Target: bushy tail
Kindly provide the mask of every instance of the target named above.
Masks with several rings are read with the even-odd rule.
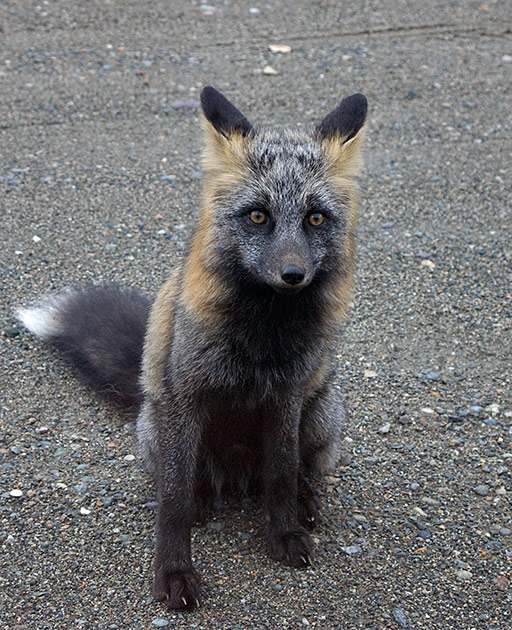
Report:
[[[34,335],[56,346],[68,356],[91,385],[103,395],[120,406],[127,407],[138,406],[141,402],[141,392],[138,383],[144,338],[151,301],[132,290],[122,290],[115,286],[108,285],[69,289],[61,294],[47,297],[33,307],[17,309],[17,317]]]

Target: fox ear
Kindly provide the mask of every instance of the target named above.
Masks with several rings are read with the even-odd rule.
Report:
[[[205,86],[201,92],[200,99],[203,112],[206,119],[218,133],[222,134],[225,138],[229,138],[232,134],[240,134],[244,137],[251,131],[252,127],[248,120],[243,115],[231,102],[218,91],[210,86]]]
[[[343,144],[355,137],[364,125],[366,119],[368,104],[366,97],[362,94],[358,93],[343,99],[339,105],[330,113],[325,118],[317,127],[317,131],[322,139],[338,139]]]

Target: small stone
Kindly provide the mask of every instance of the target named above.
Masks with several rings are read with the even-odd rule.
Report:
[[[39,236],[35,235],[32,238],[33,242],[35,243],[39,243],[41,240],[41,238]]]
[[[367,519],[364,515],[360,514],[353,514],[352,517],[355,521],[360,522],[367,522]]]
[[[415,491],[420,488],[420,484],[413,482],[410,486],[411,490]]]
[[[489,492],[490,489],[488,485],[484,484],[481,484],[473,488],[473,491],[480,496],[487,496]]]
[[[391,428],[391,423],[386,423],[378,429],[379,433],[384,434],[390,433],[389,432]]]
[[[87,492],[88,488],[87,484],[83,483],[81,483],[73,486],[73,489],[79,494],[84,494]]]
[[[393,221],[389,221],[384,223],[383,223],[381,227],[384,229],[389,229],[393,227],[394,226],[394,222]]]
[[[287,54],[291,52],[291,47],[287,45],[269,45],[269,50],[274,53],[276,53]]]
[[[431,269],[431,270],[435,268],[435,266],[436,266],[434,262],[430,260],[422,260],[420,264],[421,267]]]
[[[110,253],[111,253],[115,252],[118,248],[117,244],[113,243],[107,243],[105,246],[105,250]]]
[[[499,530],[499,534],[503,536],[509,536],[512,532],[512,530],[509,528],[505,527],[501,527]]]
[[[20,333],[19,327],[15,326],[9,326],[11,327],[6,327],[4,330],[4,335],[9,338],[13,338],[18,336]]]
[[[343,452],[342,451],[339,458],[339,462],[340,466],[344,466],[345,467],[350,465],[352,461],[353,458],[351,453]]]
[[[250,13],[254,15],[256,15],[260,13],[260,9],[256,7],[251,7],[249,10]]]
[[[377,377],[377,373],[375,371],[368,369],[364,371],[363,376],[365,378],[373,378]]]
[[[424,518],[427,517],[427,516],[426,512],[419,507],[418,506],[414,506],[412,510],[414,513]]]
[[[462,569],[457,572],[457,578],[461,580],[468,580],[472,579],[473,575],[470,571]]]
[[[497,587],[501,590],[505,590],[509,587],[509,582],[508,578],[504,575],[500,575],[495,579],[495,583]]]
[[[162,628],[167,626],[169,621],[163,618],[158,618],[152,621],[152,625],[158,628]]]
[[[397,623],[401,628],[407,628],[408,623],[405,614],[402,609],[398,608],[393,608],[392,613],[393,617]]]
[[[426,540],[431,539],[432,537],[432,533],[428,530],[421,530],[418,532],[418,536],[423,539]]]
[[[87,508],[83,507],[81,507],[80,510],[80,514],[84,515],[88,515],[91,514],[91,510]]]
[[[22,490],[18,489],[14,489],[10,491],[9,494],[11,497],[18,498],[23,496],[23,494]]]
[[[135,455],[131,454],[129,454],[124,457],[124,460],[130,462],[136,460]]]
[[[476,405],[473,405],[469,407],[469,412],[474,415],[476,415],[480,414],[483,410],[484,409],[480,406]]]
[[[213,521],[208,523],[207,522],[207,527],[209,530],[216,531],[220,531],[225,527],[224,522],[220,521]]]
[[[434,370],[430,370],[425,373],[425,377],[429,380],[438,380],[440,376],[438,372]]]
[[[428,505],[434,506],[438,506],[440,503],[438,500],[423,496],[421,500],[422,500],[422,502]]]
[[[173,183],[175,180],[176,179],[174,175],[165,175],[160,177],[160,181],[164,182]]]
[[[351,556],[359,554],[362,552],[362,548],[358,545],[354,545],[352,546],[348,546],[342,547],[342,549],[347,555]]]
[[[268,65],[264,67],[262,72],[263,72],[264,75],[277,75],[278,73],[272,66]]]
[[[435,413],[435,412],[432,408],[428,407],[423,407],[425,408],[421,408],[421,412],[424,414],[431,415]]]
[[[512,55],[511,55],[505,54],[507,55],[503,55],[501,59],[505,62],[507,63],[512,62]]]
[[[103,497],[101,500],[104,507],[110,507],[114,501],[114,498],[112,497]]]

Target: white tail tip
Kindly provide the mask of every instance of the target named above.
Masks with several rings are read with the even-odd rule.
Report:
[[[36,336],[44,340],[48,340],[60,334],[62,330],[62,311],[65,303],[69,297],[69,293],[61,295],[49,296],[33,307],[21,308],[16,309],[16,317],[26,328]]]

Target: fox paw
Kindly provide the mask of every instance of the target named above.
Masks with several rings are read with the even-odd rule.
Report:
[[[311,491],[298,496],[298,520],[301,525],[310,531],[314,529],[321,521],[321,501],[316,491]]]
[[[268,536],[268,544],[271,557],[290,566],[303,568],[311,565],[313,554],[313,544],[311,538],[306,530],[301,527],[294,530],[284,531],[271,531]]]
[[[169,608],[190,611],[199,607],[201,603],[201,596],[200,579],[198,575],[194,570],[186,571],[168,571],[162,568],[155,575],[153,586],[153,594],[156,600],[166,602]]]

